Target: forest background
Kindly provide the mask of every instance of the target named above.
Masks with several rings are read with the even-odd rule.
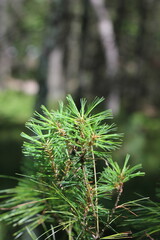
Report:
[[[128,152],[133,163],[142,163],[146,176],[141,179],[133,180],[126,189],[128,197],[135,192],[155,199],[156,186],[159,180],[160,163],[159,159],[160,153],[160,123],[159,118],[160,96],[160,31],[158,27],[160,23],[160,0],[32,0],[0,0],[0,174],[13,176],[21,171],[22,155],[21,151],[22,141],[20,134],[24,129],[24,125],[35,109],[40,110],[41,103],[55,109],[58,100],[63,100],[68,93],[72,94],[78,105],[80,97],[85,97],[89,100],[93,100],[95,96],[104,96],[106,100],[103,107],[112,109],[119,132],[124,132],[124,142],[121,150],[115,153],[115,157],[120,161]],[[9,179],[0,181],[0,188],[13,187],[16,183]],[[9,229],[1,225],[0,232],[9,239]]]

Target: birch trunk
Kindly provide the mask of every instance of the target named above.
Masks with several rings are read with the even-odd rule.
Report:
[[[108,101],[107,107],[111,108],[114,113],[118,113],[120,106],[120,101],[119,92],[117,86],[116,79],[119,68],[119,54],[115,39],[114,29],[110,14],[108,10],[105,5],[105,1],[103,0],[90,0],[90,2],[95,12],[97,17],[97,21],[98,29],[104,51],[105,58],[106,64],[106,76],[108,80],[109,78],[108,86],[105,84],[104,88],[107,87],[107,88],[110,87],[110,92],[108,97]]]

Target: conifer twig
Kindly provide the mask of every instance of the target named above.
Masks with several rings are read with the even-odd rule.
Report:
[[[97,189],[97,176],[96,165],[94,153],[93,148],[93,146],[91,146],[92,156],[93,162],[94,176],[95,191],[95,204],[96,212],[95,210],[96,216],[96,222],[97,236],[96,235],[97,239],[99,235],[99,222],[98,207],[98,199],[97,194],[98,196]]]

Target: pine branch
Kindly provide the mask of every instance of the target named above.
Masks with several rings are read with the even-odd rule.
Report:
[[[111,154],[115,150],[120,147],[122,134],[116,133],[116,129],[115,124],[110,124],[106,121],[111,120],[112,116],[110,109],[97,113],[93,112],[104,99],[102,98],[96,98],[91,104],[87,104],[86,99],[80,99],[81,107],[79,111],[71,96],[68,94],[66,107],[61,101],[58,110],[47,111],[46,107],[42,106],[42,114],[36,112],[34,116],[25,124],[31,134],[22,133],[22,136],[25,140],[23,147],[23,153],[27,158],[23,168],[25,169],[23,178],[19,179],[17,187],[7,190],[2,191],[1,199],[4,199],[0,205],[0,219],[8,222],[21,228],[14,234],[17,238],[21,236],[27,227],[29,235],[35,240],[35,236],[34,229],[40,225],[44,228],[47,224],[53,227],[48,230],[44,229],[44,239],[55,238],[57,231],[61,230],[66,232],[70,240],[100,240],[104,235],[105,230],[112,229],[112,224],[120,215],[116,215],[120,205],[118,206],[123,190],[123,186],[126,182],[135,177],[145,175],[140,171],[141,167],[140,164],[133,167],[128,166],[129,158],[128,154],[125,160],[123,168],[120,168],[117,162],[112,160]],[[103,203],[106,198],[111,200],[114,190],[118,191],[117,198],[112,209],[107,208]],[[101,173],[97,173],[97,165],[99,161],[103,161],[107,164]],[[127,236],[127,232],[111,235],[111,239],[116,239]],[[125,204],[121,204],[122,207],[125,208]],[[109,239],[108,236],[101,239]]]

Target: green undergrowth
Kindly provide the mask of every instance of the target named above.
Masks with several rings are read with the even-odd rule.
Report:
[[[6,91],[1,91],[0,94],[0,123],[1,125],[14,124],[24,124],[31,115],[32,115],[35,102],[35,96],[30,95],[20,92],[8,90]]]

